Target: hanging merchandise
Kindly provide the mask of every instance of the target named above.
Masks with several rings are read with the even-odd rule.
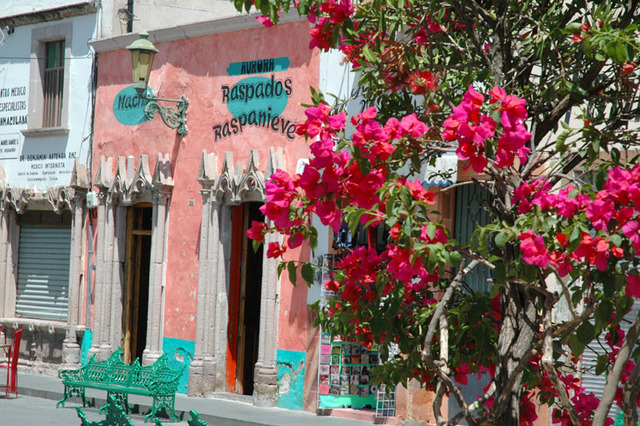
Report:
[[[333,336],[321,331],[319,358],[318,379],[318,405],[320,409],[343,408],[376,408],[377,387],[372,390],[371,375],[372,369],[378,364],[379,354],[377,344],[368,349],[358,342],[345,339],[341,336]],[[323,281],[331,279],[328,271],[332,268],[335,261],[335,255],[324,255],[323,265],[327,273],[323,274]],[[321,304],[325,302],[336,294],[327,290],[323,282]]]
[[[321,343],[319,373],[319,408],[325,409],[330,408],[374,408],[376,404],[376,391],[371,389],[371,371],[378,362],[378,356],[377,345],[368,350],[358,342],[342,340],[340,337],[332,338],[329,334],[323,333],[321,337]]]

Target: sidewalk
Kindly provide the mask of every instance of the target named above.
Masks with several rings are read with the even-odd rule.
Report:
[[[328,416],[319,416],[308,412],[278,408],[266,408],[256,407],[249,403],[224,398],[210,398],[190,397],[183,394],[176,394],[176,414],[183,420],[178,423],[169,423],[169,420],[161,419],[166,425],[187,425],[188,413],[192,409],[198,412],[201,418],[210,426],[296,425],[313,426],[330,425],[359,426],[370,425],[374,422]],[[18,372],[18,394],[23,396],[39,398],[51,401],[52,406],[63,397],[63,386],[60,380],[55,377]],[[133,409],[131,420],[137,424],[144,425],[143,415],[150,411],[151,398],[130,395],[129,402]],[[87,389],[86,394],[88,400],[96,407],[100,407],[105,404],[106,392]],[[65,414],[72,409],[75,417],[75,406],[82,405],[80,398],[69,398],[66,404],[67,409],[60,408]],[[88,418],[93,421],[98,419],[95,408],[87,408]],[[5,383],[5,375],[0,372],[0,382]],[[6,401],[2,405],[6,407],[12,400]]]

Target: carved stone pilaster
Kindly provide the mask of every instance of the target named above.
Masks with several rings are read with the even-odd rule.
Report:
[[[163,295],[165,282],[166,242],[167,219],[173,185],[169,156],[163,156],[159,154],[156,163],[152,180],[153,198],[152,226],[153,230],[151,242],[150,276],[149,281],[149,302],[147,326],[146,346],[143,352],[143,357],[142,361],[144,365],[149,365],[156,361],[162,354]]]
[[[85,219],[85,206],[86,194],[90,185],[87,172],[87,167],[75,160],[69,190],[59,192],[58,201],[54,206],[55,211],[60,212],[62,206],[68,206],[72,213],[70,266],[69,277],[69,301],[66,333],[63,345],[62,362],[68,368],[77,367],[80,363],[81,348],[77,341],[77,331],[81,310],[79,294],[81,289],[83,264]]]
[[[203,153],[198,175],[198,179],[202,186],[203,208],[201,233],[195,357],[191,365],[189,394],[206,394],[225,390],[228,302],[226,291],[231,243],[231,210],[233,205],[254,201],[260,202],[265,200],[265,175],[270,176],[276,169],[284,166],[282,150],[270,149],[265,174],[260,169],[258,151],[252,151],[245,170],[239,162],[234,167],[232,153],[225,153],[220,173],[216,169],[217,158],[212,154]],[[254,404],[261,406],[275,406],[277,398],[276,344],[278,285],[277,262],[264,256],[263,263],[258,359],[255,366],[254,383]],[[276,239],[280,236],[270,236]]]

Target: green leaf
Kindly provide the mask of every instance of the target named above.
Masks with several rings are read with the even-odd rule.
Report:
[[[585,345],[589,343],[594,339],[595,335],[595,328],[593,324],[589,321],[585,321],[577,328],[576,333],[578,339]]]
[[[614,60],[617,62],[622,64],[629,60],[626,47],[624,43],[618,40],[615,44],[615,51]]]
[[[462,259],[462,255],[457,251],[452,251],[454,252],[450,252],[450,262],[453,267],[456,267],[461,263]]]
[[[429,239],[433,240],[434,237],[437,229],[436,225],[432,222],[430,222],[426,224],[426,232]]]
[[[611,236],[610,234],[610,240],[615,246],[620,247],[622,244],[623,239],[622,238],[620,235],[616,234],[612,234]]]
[[[497,247],[503,249],[506,245],[508,238],[506,234],[502,232],[499,232],[495,237],[494,241]]]
[[[292,260],[291,262],[287,262],[287,267],[289,279],[291,283],[292,283],[295,287],[297,283],[297,269],[295,264]]]
[[[573,335],[569,338],[568,344],[573,353],[576,357],[580,355],[584,352],[585,346],[586,345],[582,343],[577,336]]]
[[[596,375],[601,375],[607,368],[608,362],[608,358],[607,354],[602,354],[597,357],[597,362],[595,371]]]
[[[496,283],[505,283],[507,274],[506,273],[506,268],[504,263],[501,262],[496,264],[494,269],[493,271],[494,279]]]
[[[611,318],[613,311],[613,305],[610,300],[604,299],[600,303],[595,312],[596,328],[602,330],[608,323]]]
[[[280,262],[277,267],[277,274],[279,279],[283,271],[286,267],[287,266],[285,262]]]
[[[315,273],[313,266],[309,263],[304,263],[301,269],[301,273],[303,278],[306,282],[308,285],[312,285],[314,283],[314,279]]]

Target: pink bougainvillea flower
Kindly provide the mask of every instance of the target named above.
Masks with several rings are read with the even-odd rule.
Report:
[[[549,254],[548,250],[545,246],[543,237],[534,235],[533,231],[528,231],[523,233],[519,237],[520,241],[520,248],[522,251],[522,259],[528,264],[537,266],[541,268],[545,268],[549,262]]]
[[[316,204],[315,212],[318,216],[323,224],[331,227],[334,232],[339,232],[341,225],[341,211],[333,200],[323,200]]]
[[[272,242],[268,244],[267,256],[268,258],[272,258],[274,259],[279,257],[286,252],[286,247],[281,247],[279,243],[277,242]]]
[[[255,19],[259,22],[265,27],[269,28],[274,26],[274,24],[268,16],[259,16]],[[279,17],[279,13],[278,11],[278,15]]]
[[[420,137],[424,135],[429,129],[427,125],[420,121],[417,117],[415,113],[413,113],[401,119],[400,124],[401,134],[406,135],[410,135],[414,137]]]
[[[491,98],[490,103],[494,104],[505,99],[506,93],[506,91],[498,86],[494,86],[490,92],[489,91],[489,95],[491,95]]]
[[[247,237],[258,242],[264,242],[264,232],[267,228],[267,224],[265,222],[261,222],[253,220],[250,228],[246,232]]]
[[[586,208],[586,217],[593,223],[593,227],[597,230],[607,230],[609,222],[616,212],[615,207],[615,202],[611,199],[596,199]]]
[[[304,238],[303,234],[296,232],[292,233],[290,237],[287,241],[289,248],[293,249],[298,247],[302,245]]]
[[[627,284],[625,291],[625,295],[628,297],[633,297],[640,298],[640,276],[636,275],[630,275],[626,278]]]

